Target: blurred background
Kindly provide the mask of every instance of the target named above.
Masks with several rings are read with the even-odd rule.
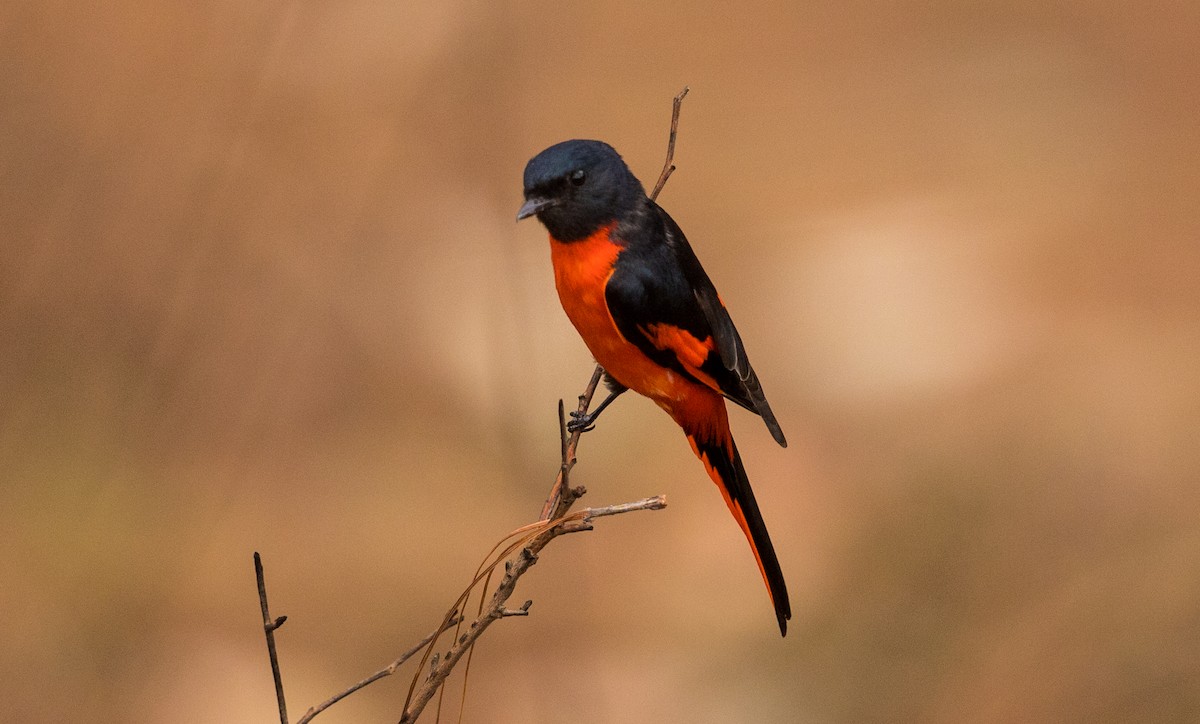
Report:
[[[790,584],[795,617],[782,640],[748,546],[680,433],[646,400],[624,397],[583,441],[575,477],[595,506],[666,493],[668,510],[623,516],[551,545],[513,600],[534,599],[530,618],[499,622],[475,652],[466,722],[1164,722],[1200,720],[1200,446],[1200,294],[1199,5],[1098,2],[711,3],[693,6],[623,2],[212,2],[8,2],[0,16],[0,713],[4,721],[272,722],[276,715],[250,556],[263,551],[273,612],[290,616],[278,642],[292,716],[384,665],[435,625],[496,539],[536,517],[557,467],[556,401],[581,392],[592,361],[557,304],[544,229],[514,222],[525,161],[548,144],[576,136],[610,141],[649,186],[662,166],[672,96],[687,83],[674,175],[660,199],[682,226],[727,301],[792,446],[780,450],[757,419],[735,409],[733,426]],[[409,678],[402,673],[322,714],[323,723],[395,721]]]

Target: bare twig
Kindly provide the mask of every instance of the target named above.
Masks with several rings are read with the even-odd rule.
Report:
[[[400,720],[400,724],[412,724],[417,718],[461,658],[469,651],[476,641],[491,624],[505,616],[507,599],[512,595],[521,576],[537,561],[540,551],[552,540],[560,535],[591,529],[594,518],[642,510],[658,510],[666,506],[665,496],[658,496],[630,503],[599,508],[588,508],[546,523],[541,530],[532,536],[507,568],[483,615],[470,624],[467,630],[445,654],[426,680],[413,693]]]
[[[560,398],[558,408],[561,459],[559,472],[548,496],[538,523],[527,525],[511,533],[493,548],[478,569],[474,580],[460,596],[455,605],[463,605],[475,585],[483,578],[485,592],[489,586],[492,573],[501,560],[505,561],[505,580],[519,578],[532,562],[516,571],[513,561],[505,559],[519,548],[529,544],[538,535],[551,527],[550,520],[561,516],[580,497],[586,492],[582,487],[573,489],[568,487],[569,474],[576,462],[576,453],[582,429],[568,435],[563,402]],[[472,643],[465,647],[467,658],[465,670],[468,675],[473,654],[473,642],[487,626],[502,615],[504,601],[493,601],[493,608],[502,613],[494,618],[484,614],[484,598],[480,597],[478,616],[467,635],[473,632]],[[579,414],[586,414],[603,375],[603,368],[597,365],[583,393],[579,396],[577,410]],[[405,713],[411,713],[414,721],[428,700],[422,701],[414,711],[413,701],[421,692],[417,691],[418,677],[414,675],[405,704]],[[500,554],[492,556],[506,541],[519,536],[520,540],[511,544]],[[423,666],[431,654],[437,639],[429,644],[419,667]],[[460,626],[455,635],[461,643],[465,637],[459,638]],[[458,658],[446,670],[447,676]]]
[[[307,724],[318,714],[339,701],[372,683],[395,673],[398,668],[427,645],[450,625],[455,625],[461,621],[461,617],[455,616],[447,626],[440,627],[426,636],[419,642],[406,651],[390,664],[316,706],[312,707],[298,720],[296,724]]]
[[[672,114],[666,160],[659,178],[652,192],[649,197],[652,201],[656,199],[670,176],[676,168],[673,164],[673,159],[682,101],[690,91],[686,85],[682,90],[673,100]]]
[[[655,496],[632,502],[594,508],[586,508],[571,517],[577,516],[580,523],[589,523],[596,518],[622,514],[642,510],[659,510],[666,507],[666,498],[662,495]],[[572,532],[568,530],[564,532]]]
[[[564,441],[562,448],[562,458],[560,470],[542,510],[540,520],[550,520],[561,516],[584,491],[580,488],[578,492],[568,487],[569,474],[576,462],[575,453],[583,430],[577,430],[568,437],[565,419],[562,413],[562,403],[560,399],[559,408],[560,439]],[[597,365],[583,394],[579,395],[577,411],[581,415],[586,414],[603,374],[603,368]]]
[[[275,688],[281,724],[288,724],[286,704],[276,648],[274,633],[286,620],[287,616],[281,616],[274,620],[270,618],[266,592],[264,572],[260,554],[256,551],[253,556],[254,560],[257,584],[264,629],[274,681]]]
[[[501,612],[502,617],[517,616],[528,616],[529,610],[533,603],[533,600],[527,600],[519,609],[506,609]]]

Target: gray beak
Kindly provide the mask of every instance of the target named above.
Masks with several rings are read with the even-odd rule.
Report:
[[[526,200],[519,210],[516,219],[518,221],[525,219],[538,213],[547,207],[555,205],[556,201],[551,199],[536,197],[531,197]]]

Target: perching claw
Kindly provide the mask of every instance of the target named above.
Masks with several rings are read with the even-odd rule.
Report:
[[[570,411],[571,420],[566,425],[567,430],[572,433],[585,433],[595,428],[594,424],[604,409],[615,399],[627,389],[605,374],[605,382],[612,388],[608,396],[592,411],[585,413],[575,410]]]

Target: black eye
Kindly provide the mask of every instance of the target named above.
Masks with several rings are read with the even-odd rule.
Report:
[[[576,186],[582,186],[586,179],[586,173],[581,169],[574,171],[569,177],[572,184]]]

